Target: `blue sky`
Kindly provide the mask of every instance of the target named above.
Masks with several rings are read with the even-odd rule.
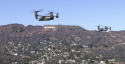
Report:
[[[84,29],[91,30],[97,30],[97,26],[100,25],[107,26],[111,26],[113,31],[125,30],[125,0],[1,0],[0,3],[0,23],[1,21],[0,25],[4,25],[16,23],[26,25],[24,26],[31,25],[40,25],[40,26],[48,24],[53,25],[57,25],[59,22],[59,20],[62,25],[78,25],[84,28]],[[32,11],[33,10],[38,10],[40,9],[44,9],[44,11],[39,13],[39,14],[44,15],[48,13],[48,11],[50,11],[54,10],[54,12],[59,12],[59,18],[55,18],[55,20],[50,21],[46,21],[40,22],[37,20],[36,20]]]

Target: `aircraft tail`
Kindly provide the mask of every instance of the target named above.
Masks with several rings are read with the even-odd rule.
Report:
[[[50,16],[51,19],[55,19],[52,17],[54,17],[52,12],[50,15]]]
[[[111,30],[111,26],[109,29]]]
[[[98,26],[98,30],[100,30],[100,26]]]
[[[56,18],[59,18],[58,12],[56,15]]]

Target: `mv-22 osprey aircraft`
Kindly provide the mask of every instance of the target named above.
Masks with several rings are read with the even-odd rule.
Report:
[[[110,28],[108,28],[108,26],[103,27],[105,28],[100,28],[101,25],[98,26],[98,31],[107,31],[109,29],[111,30],[111,26]]]
[[[26,30],[21,28],[17,30],[16,31],[13,27],[13,32],[17,32],[17,33],[25,31]]]
[[[36,14],[39,12],[41,12],[41,10],[37,10],[39,11],[34,11],[36,20],[37,20],[39,15],[40,19],[39,17],[39,21],[45,21],[54,20],[54,17],[59,18],[58,14],[57,12],[56,16],[53,16],[53,12],[49,12],[50,16],[44,16]]]

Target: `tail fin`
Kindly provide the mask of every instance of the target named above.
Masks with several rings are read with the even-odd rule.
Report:
[[[111,30],[111,26],[109,29]]]
[[[100,30],[100,26],[98,26],[98,30]]]
[[[59,18],[58,12],[56,15],[56,18]]]
[[[51,19],[53,19],[53,13],[51,13],[50,16]]]

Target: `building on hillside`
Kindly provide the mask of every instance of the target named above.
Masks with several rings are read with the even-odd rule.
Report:
[[[15,53],[13,54],[16,56],[19,54]]]
[[[40,64],[44,64],[42,63],[37,63]]]
[[[13,44],[13,41],[9,41],[8,44]]]
[[[100,64],[107,64],[103,61],[100,61]]]
[[[116,60],[114,59],[109,59],[110,62],[114,62]]]

